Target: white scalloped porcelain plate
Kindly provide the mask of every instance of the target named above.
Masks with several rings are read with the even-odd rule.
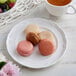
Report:
[[[8,35],[6,42],[7,48],[7,50],[10,56],[17,62],[22,65],[27,67],[36,69],[41,68],[45,68],[51,66],[60,60],[62,56],[63,56],[66,48],[66,40],[64,32],[62,31],[60,27],[58,27],[58,25],[50,20],[48,20],[40,18],[30,18],[32,19],[27,19],[19,23],[12,29]],[[57,48],[56,50],[52,55],[48,56],[43,56],[39,53],[37,45],[34,49],[34,51],[32,55],[28,57],[23,57],[18,54],[16,50],[17,44],[20,42],[18,41],[25,40],[25,36],[23,30],[24,32],[24,30],[27,26],[29,24],[33,24],[31,23],[36,24],[40,25],[38,26],[41,27],[41,30],[48,30],[52,32],[55,36]]]

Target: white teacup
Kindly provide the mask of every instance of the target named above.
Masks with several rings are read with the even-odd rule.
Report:
[[[73,0],[69,0],[70,1],[66,4],[62,5],[57,6],[59,5],[55,5],[53,4],[48,2],[48,0],[45,0],[46,4],[46,6],[45,4],[46,8],[50,14],[54,15],[55,16],[61,16],[67,13],[67,9],[68,7],[72,7],[73,8],[75,12],[74,13],[76,12],[76,8],[72,5],[70,5],[72,1]],[[70,12],[70,14],[71,14],[71,13]],[[66,1],[67,1],[67,0],[66,0]]]

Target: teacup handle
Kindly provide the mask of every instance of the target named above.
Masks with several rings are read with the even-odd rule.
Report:
[[[67,10],[66,14],[70,14],[71,15],[76,14],[76,7],[75,9],[74,5],[69,5],[67,8],[71,7],[74,11],[73,13],[69,13]]]

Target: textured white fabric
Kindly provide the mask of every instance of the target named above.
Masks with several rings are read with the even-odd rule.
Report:
[[[6,12],[1,14],[0,12],[0,30],[4,29],[8,24],[9,23],[10,23],[16,20],[21,16],[23,15],[26,16],[30,14],[30,12],[32,12],[35,8],[36,10],[37,5],[38,7],[40,3],[41,4],[44,0],[17,0],[17,1],[14,7],[10,10]]]

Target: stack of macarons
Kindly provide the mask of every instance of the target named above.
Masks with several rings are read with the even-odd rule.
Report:
[[[16,0],[0,0],[0,13],[6,12],[7,11],[11,9],[15,4]]]
[[[29,24],[24,31],[24,32],[26,36],[26,40],[24,40],[20,42],[19,43],[17,47],[17,52],[22,56],[29,56],[33,53],[34,47],[34,46],[38,45],[39,51],[41,54],[41,55],[46,56],[50,55],[54,52],[56,48],[55,44],[54,40],[55,42],[55,38],[52,32],[48,31],[41,31],[39,26],[35,24]]]

